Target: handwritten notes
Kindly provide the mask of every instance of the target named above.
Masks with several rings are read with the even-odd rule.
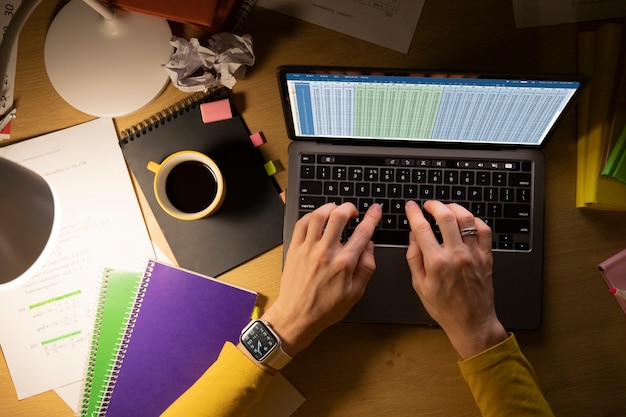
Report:
[[[19,399],[70,384],[77,385],[76,396],[80,396],[80,384],[86,362],[93,324],[92,320],[102,266],[140,270],[154,253],[118,142],[112,119],[98,119],[84,124],[25,141],[0,149],[0,156],[19,162],[46,177],[57,194],[60,204],[61,226],[53,251],[41,270],[23,285],[0,294],[0,340]]]

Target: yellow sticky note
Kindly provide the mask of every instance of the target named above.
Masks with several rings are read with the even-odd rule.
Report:
[[[264,164],[264,167],[268,175],[270,176],[274,175],[277,171],[277,170],[273,162],[273,161],[270,160]]]

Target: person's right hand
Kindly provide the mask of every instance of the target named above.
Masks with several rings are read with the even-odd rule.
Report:
[[[438,201],[426,201],[423,208],[430,213],[437,222],[443,238],[443,243],[439,244],[428,221],[419,207],[415,202],[409,201],[405,208],[411,228],[409,244],[406,256],[412,276],[412,284],[426,309],[434,320],[443,328],[455,349],[464,360],[499,343],[507,338],[507,333],[497,317],[495,311],[492,278],[493,260],[491,250],[492,241],[490,228],[480,219],[474,217],[469,211],[457,204],[444,204]],[[462,237],[460,231],[464,229],[476,229],[477,234]]]

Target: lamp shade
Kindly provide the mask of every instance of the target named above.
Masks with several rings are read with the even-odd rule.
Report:
[[[58,227],[58,207],[56,207],[54,193],[45,178],[33,171],[8,159],[0,158],[0,290],[11,288],[24,282],[44,260],[51,248],[53,237]]]
[[[115,9],[108,12],[114,17],[108,20],[93,8],[101,9],[106,7],[96,0],[71,0],[57,13],[48,30],[44,48],[44,62],[49,79],[55,89],[64,100],[77,109],[91,115],[102,117],[117,117],[134,112],[156,98],[167,84],[170,78],[162,66],[170,60],[173,50],[170,44],[172,33],[166,19],[145,14]]]

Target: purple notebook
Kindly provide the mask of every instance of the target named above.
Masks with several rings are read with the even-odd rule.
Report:
[[[226,341],[237,342],[241,330],[250,320],[257,297],[256,293],[199,274],[150,260],[135,301],[135,312],[131,315],[130,324],[121,330],[125,336],[117,361],[118,372],[107,388],[110,396],[103,406],[101,415],[110,416],[157,417],[202,375],[216,359]]]

